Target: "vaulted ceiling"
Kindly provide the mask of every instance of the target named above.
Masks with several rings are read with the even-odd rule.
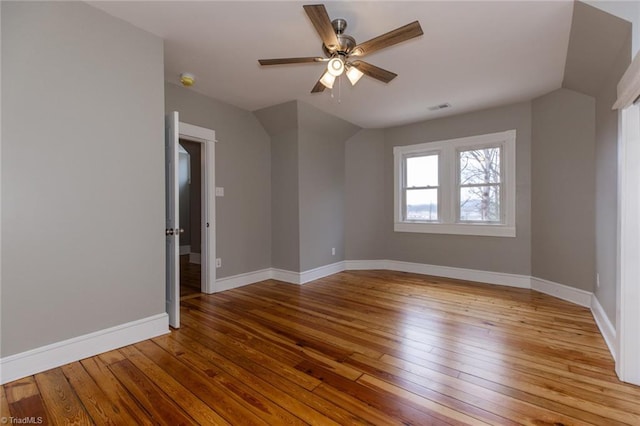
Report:
[[[353,88],[345,78],[331,90],[313,94],[309,93],[326,65],[320,63],[261,67],[256,60],[264,58],[323,56],[320,39],[303,9],[301,1],[153,2],[89,2],[94,6],[165,39],[165,80],[178,84],[180,72],[191,72],[197,77],[193,90],[250,111],[297,99],[365,128],[386,127],[530,99],[561,87],[564,78],[574,5],[572,1],[559,0],[542,2],[432,1],[399,2],[331,1],[325,3],[330,18],[345,18],[348,23],[347,34],[362,42],[415,20],[420,20],[424,35],[367,56],[367,61],[398,74],[397,78],[387,84],[365,77]],[[430,107],[444,103],[451,103],[451,108],[430,112]]]

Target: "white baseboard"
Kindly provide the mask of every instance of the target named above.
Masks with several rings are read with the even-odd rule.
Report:
[[[328,276],[341,272],[345,270],[345,262],[341,261],[332,264],[326,265],[319,267],[306,271],[300,273],[300,284],[304,284],[309,282],[315,280]]]
[[[345,270],[383,270],[388,269],[387,266],[386,260],[344,260]]]
[[[301,273],[284,270],[275,268],[271,268],[271,278],[277,280],[293,284],[301,284],[301,281],[300,277]]]
[[[332,264],[326,265],[302,272],[295,272],[272,268],[272,279],[274,279],[290,283],[299,285],[331,275],[341,272],[345,270],[345,261],[341,261]]]
[[[180,246],[180,250],[179,251],[180,255],[185,255],[190,254],[191,250],[191,246],[189,245],[183,245],[185,246]]]
[[[593,293],[583,290],[535,277],[531,277],[531,287],[532,289],[582,306],[591,308],[591,301]]]
[[[244,286],[250,284],[266,280],[271,279],[273,275],[271,267],[266,269],[250,272],[222,278],[216,279],[215,288],[214,292],[224,291]]]
[[[299,285],[340,272],[344,270],[344,265],[342,261],[338,263],[324,266],[307,271],[301,272],[296,272],[273,268],[269,268],[218,279],[216,281],[215,292],[224,291],[262,281],[272,279]]]
[[[614,360],[617,360],[616,355],[616,332],[615,328],[609,319],[599,301],[595,295],[592,295],[590,308],[593,316],[598,327],[605,341]]]
[[[201,264],[201,253],[189,253],[189,263],[197,264]]]
[[[66,364],[141,341],[169,333],[168,317],[167,313],[163,313],[105,329],[24,352],[6,357],[0,359],[0,383],[3,384]]]
[[[427,275],[478,282],[522,288],[530,288],[530,277],[522,275],[469,269],[425,264],[416,263],[392,260],[357,260],[353,261],[345,261],[345,270],[389,270]]]
[[[217,291],[233,288],[269,279],[274,279],[294,284],[302,284],[346,270],[389,270],[427,275],[520,288],[529,288],[586,307],[592,308],[592,293],[587,291],[571,287],[539,278],[524,275],[442,266],[391,260],[347,260],[306,271],[296,272],[273,268],[238,275],[217,280],[221,285]]]
[[[218,291],[234,288],[268,279],[273,279],[294,284],[302,284],[347,270],[390,270],[414,273],[493,284],[522,288],[530,288],[530,277],[521,275],[432,265],[390,260],[346,260],[301,272],[296,272],[273,268],[248,273],[220,279],[216,281]]]
[[[393,260],[386,260],[387,266],[385,269],[422,274],[485,283],[499,285],[522,288],[530,288],[530,280],[529,276],[497,272],[486,271],[452,267],[413,263]]]

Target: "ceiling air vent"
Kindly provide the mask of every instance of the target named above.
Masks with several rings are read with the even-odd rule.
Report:
[[[439,104],[428,108],[429,111],[437,111],[449,108],[451,107],[451,104],[447,103],[442,103],[444,104]]]

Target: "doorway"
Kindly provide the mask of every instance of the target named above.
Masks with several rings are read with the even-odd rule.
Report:
[[[179,156],[179,222],[183,232],[179,234],[180,252],[180,300],[197,296],[201,293],[202,285],[201,267],[202,243],[201,235],[202,231],[201,223],[202,211],[202,144],[181,138],[179,142],[178,152]]]
[[[181,122],[177,111],[166,114],[165,125],[165,171],[166,247],[166,309],[169,319],[169,325],[174,328],[180,328],[180,236],[184,231],[180,224],[179,211],[180,196],[179,191],[180,172],[179,167],[179,140],[194,142],[200,146],[201,168],[199,181],[201,185],[199,193],[201,198],[200,234],[200,242],[195,245],[201,249],[199,257],[189,248],[189,256],[200,260],[200,292],[208,294],[214,292],[216,275],[215,270],[215,198],[213,194],[215,186],[215,131]],[[191,169],[196,164],[192,160]]]

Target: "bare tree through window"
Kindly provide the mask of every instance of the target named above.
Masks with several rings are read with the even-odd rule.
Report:
[[[501,147],[487,147],[487,148],[459,151],[459,216],[461,221],[497,222],[501,221],[501,208],[500,204],[501,194]]]

